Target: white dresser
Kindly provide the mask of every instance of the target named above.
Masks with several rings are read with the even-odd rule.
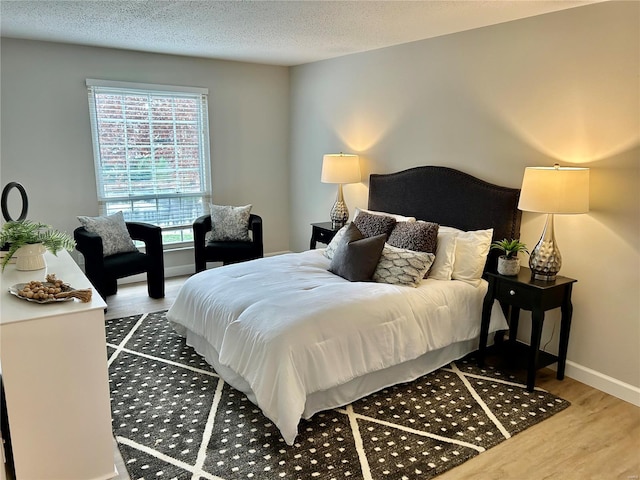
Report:
[[[60,279],[79,289],[90,288],[91,284],[67,252],[63,251],[56,256],[46,252],[47,269],[34,271],[17,271],[14,264],[9,264],[0,276],[0,365],[4,385],[15,468],[17,480],[74,479],[107,479],[118,475],[114,466],[104,320],[105,301],[94,291],[91,303],[83,303],[77,300],[44,304],[38,304],[17,298],[8,292],[9,286],[34,280],[44,280],[47,274],[53,273]]]

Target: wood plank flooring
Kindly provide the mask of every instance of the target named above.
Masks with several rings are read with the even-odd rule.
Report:
[[[541,369],[538,374],[536,385],[571,402],[571,407],[489,450],[440,476],[438,480],[541,480],[545,479],[564,480],[640,480],[640,408],[569,378],[558,381],[553,370]],[[175,277],[166,280],[166,297],[158,301],[147,297],[145,283],[120,286],[117,294],[108,298],[108,319],[134,314],[169,309],[186,277]],[[120,476],[117,480],[130,480],[115,446],[116,463]]]

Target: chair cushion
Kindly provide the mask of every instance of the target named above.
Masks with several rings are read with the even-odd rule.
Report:
[[[87,216],[77,216],[79,222],[84,226],[87,231],[97,234],[101,237],[103,245],[103,256],[108,256],[120,253],[131,252],[136,252],[137,250],[127,229],[122,210],[116,213],[108,216],[89,217]]]
[[[146,272],[154,259],[146,254],[136,251],[111,255],[104,258],[104,262],[105,270],[111,278],[120,278],[140,273]]]
[[[247,242],[251,241],[249,234],[249,219],[252,205],[248,205],[239,207],[218,205],[210,204],[210,211],[212,227],[210,235],[206,240],[213,241],[242,241]]]
[[[205,247],[205,253],[207,261],[213,261],[232,262],[260,257],[260,246],[253,243],[254,242],[238,241],[209,241]]]

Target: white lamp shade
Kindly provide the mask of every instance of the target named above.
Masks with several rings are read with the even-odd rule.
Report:
[[[561,167],[557,165],[553,167],[527,167],[524,174],[518,208],[523,211],[559,214],[572,214],[585,213],[589,211],[589,168]]]
[[[350,154],[325,154],[323,160],[321,178],[321,183],[330,183],[339,184],[356,183],[361,181],[361,175],[359,159],[358,155]]]

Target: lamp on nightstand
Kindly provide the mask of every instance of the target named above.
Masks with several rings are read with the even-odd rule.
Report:
[[[546,223],[541,238],[531,253],[529,263],[533,278],[546,281],[554,281],[560,269],[562,262],[561,256],[554,235],[554,214],[572,214],[587,213],[589,209],[589,169],[576,167],[561,167],[557,163],[552,167],[527,167],[525,170],[518,207],[521,211],[547,213]]]
[[[345,225],[349,216],[349,212],[343,197],[342,184],[356,183],[361,181],[361,175],[358,155],[341,153],[339,154],[327,154],[323,156],[323,160],[321,178],[321,183],[329,183],[338,184],[338,191],[336,200],[330,212],[330,218],[334,229]]]

